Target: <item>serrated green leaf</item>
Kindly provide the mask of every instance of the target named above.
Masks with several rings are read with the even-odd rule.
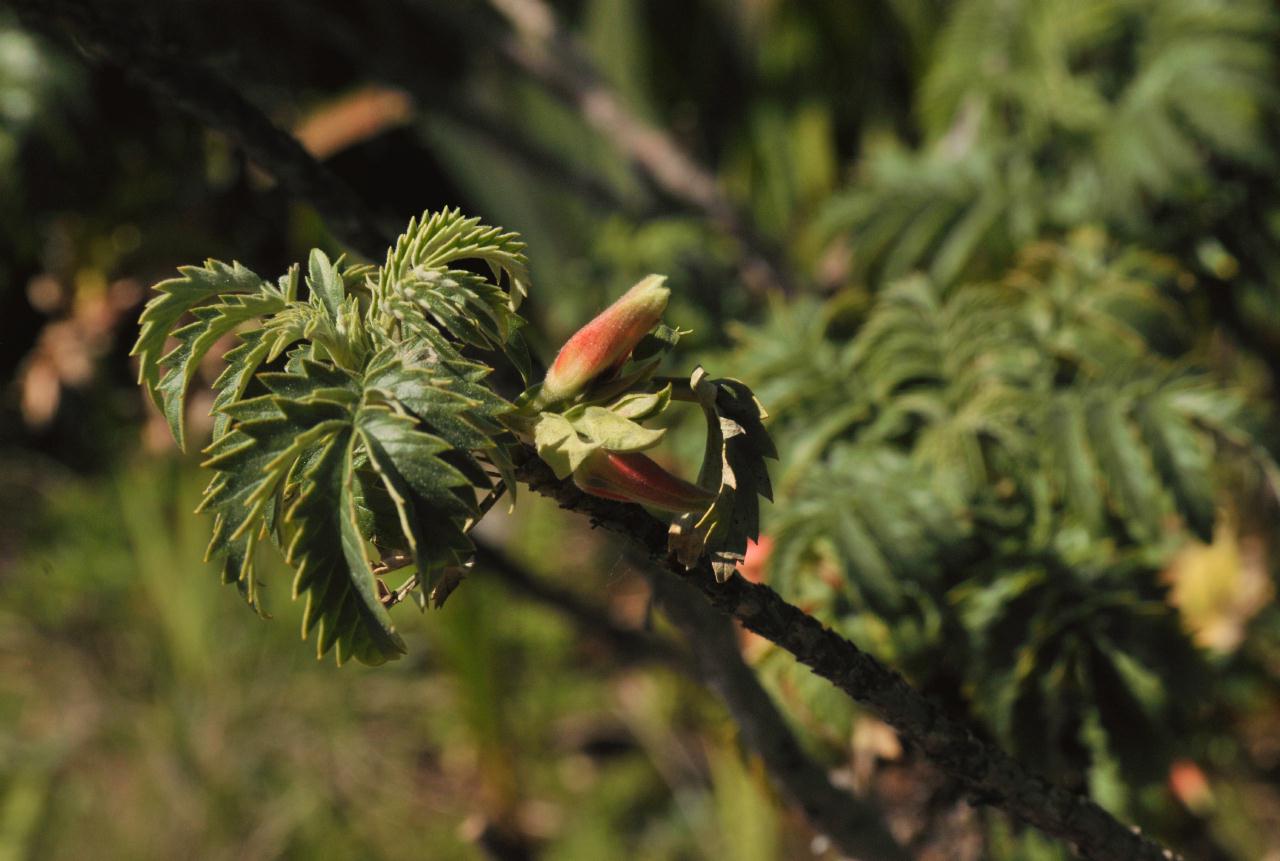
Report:
[[[224,410],[243,397],[255,375],[265,360],[271,346],[264,336],[266,332],[263,328],[241,333],[240,343],[225,355],[226,366],[213,385],[216,394],[212,408],[214,418],[213,439],[217,440],[227,432],[231,422],[231,416]]]
[[[1216,507],[1211,473],[1213,448],[1210,441],[1182,415],[1171,409],[1164,399],[1155,396],[1146,399],[1138,406],[1137,417],[1144,441],[1150,449],[1153,459],[1165,486],[1171,490],[1179,511],[1187,525],[1204,542],[1212,541]]]
[[[205,466],[215,472],[200,506],[215,515],[210,556],[221,556],[223,581],[234,582],[251,605],[259,607],[255,560],[258,543],[270,539],[281,545],[295,571],[295,597],[305,595],[304,633],[315,633],[318,653],[379,663],[404,651],[379,600],[370,550],[412,551],[430,590],[433,571],[464,561],[473,550],[465,533],[479,512],[477,493],[495,492],[494,470],[514,493],[514,467],[506,448],[515,444],[503,420],[513,407],[487,383],[490,367],[460,355],[461,346],[500,350],[527,377],[530,361],[515,311],[528,280],[519,237],[447,211],[413,221],[382,267],[346,266],[315,249],[307,260],[308,301],[298,300],[301,270],[294,266],[273,286],[237,264],[208,263],[161,284],[145,312],[135,353],[141,357],[140,380],[165,411],[179,441],[183,442],[182,401],[201,359],[221,337],[245,327],[216,383],[214,440],[206,450]],[[397,326],[389,306],[417,315]],[[473,273],[474,262],[488,265],[492,280]],[[165,339],[172,335],[178,345],[161,357]]]
[[[323,321],[324,310],[306,304],[294,303],[264,322],[263,342],[269,345],[269,351],[265,359],[266,363],[273,362],[290,347],[298,341],[307,338],[319,328]]]
[[[462,270],[416,267],[404,274],[386,299],[387,307],[395,318],[412,332],[430,326],[451,336],[464,344],[487,350],[505,349],[521,322],[508,305],[508,294],[497,285],[475,274]],[[520,359],[518,343],[512,348]]]
[[[413,417],[397,414],[384,407],[365,407],[356,415],[356,428],[363,442],[368,445],[371,462],[377,470],[394,469],[417,499],[450,516],[465,517],[474,512],[474,504],[468,504],[454,492],[453,488],[470,487],[470,482],[463,474],[437,456],[452,449],[448,442],[417,429],[417,422]]]
[[[1058,492],[1070,517],[1080,523],[1093,535],[1103,535],[1105,507],[1102,490],[1103,482],[1099,473],[1086,428],[1084,405],[1075,394],[1063,394],[1054,400],[1047,413],[1045,429],[1048,444],[1046,449],[1054,470],[1054,478]]]
[[[322,393],[327,393],[336,401],[347,403],[359,397],[358,381],[352,374],[327,364],[304,359],[288,373],[273,372],[257,374],[257,379],[274,395],[282,401],[317,397]]]
[[[694,512],[680,516],[671,526],[669,548],[688,568],[705,552],[717,579],[722,582],[731,577],[744,559],[748,542],[759,538],[759,497],[771,498],[772,490],[764,458],[777,456],[772,441],[763,427],[764,411],[748,388],[737,380],[711,380],[699,366],[690,377],[690,387],[703,412],[707,428],[703,461],[697,484],[709,490],[715,487],[716,499],[705,512]]]
[[[504,354],[519,373],[521,380],[527,383],[531,382],[533,361],[527,341],[519,328],[512,328],[503,346]]]
[[[466,218],[457,210],[446,210],[432,214],[424,213],[420,219],[413,219],[390,252],[380,275],[380,291],[383,299],[389,301],[395,298],[397,291],[414,270],[424,274],[454,268],[450,265],[465,260],[481,260],[488,265],[496,282],[506,275],[508,290],[501,293],[501,302],[509,312],[515,312],[527,292],[528,276],[523,243],[515,234],[481,224],[478,218]],[[496,319],[502,315],[496,304],[490,304],[490,310]],[[498,298],[489,292],[486,302]]]
[[[250,607],[261,615],[265,615],[261,602],[261,583],[256,573],[255,554],[259,536],[256,531],[250,531],[239,539],[224,538],[215,530],[216,547],[211,543],[212,553],[208,553],[206,561],[219,551],[222,555],[220,566],[221,583],[226,584],[234,584],[242,597]]]
[[[179,267],[180,277],[161,282],[152,287],[156,294],[148,302],[140,318],[140,334],[130,354],[140,358],[139,383],[145,386],[152,395],[158,407],[164,407],[159,388],[165,342],[183,316],[197,306],[221,295],[237,293],[255,293],[263,290],[265,283],[261,278],[237,262],[229,264],[209,259],[203,267]]]
[[[280,310],[285,306],[283,298],[273,292],[250,295],[233,295],[216,304],[197,307],[191,312],[196,320],[171,334],[179,343],[159,361],[165,372],[157,386],[166,419],[180,449],[185,449],[185,396],[190,384],[207,352],[224,336],[232,332],[243,323]]]
[[[357,429],[371,464],[383,481],[397,512],[402,536],[420,575],[424,594],[429,594],[435,586],[438,573],[446,566],[458,564],[471,553],[471,545],[462,529],[466,519],[475,512],[475,504],[468,505],[452,489],[470,485],[464,476],[435,455],[451,449],[447,442],[416,430],[414,419],[377,408],[363,410],[357,418]]]
[[[930,584],[936,581],[943,562],[954,558],[974,527],[934,485],[934,476],[901,453],[887,447],[845,443],[835,447],[825,460],[814,464],[798,481],[793,498],[780,509],[771,529],[775,542],[773,571],[780,585],[789,589],[808,572],[806,560],[817,556],[821,544],[833,549],[836,563],[857,594],[875,601],[880,609],[902,598],[898,582]]]
[[[375,580],[365,548],[365,538],[358,530],[352,459],[353,430],[349,426],[325,436],[316,458],[302,471],[300,493],[284,518],[297,529],[286,552],[286,560],[295,567],[294,598],[306,596],[301,633],[305,639],[315,630],[318,658],[336,647],[339,664],[352,656],[365,663],[379,664],[404,654],[407,649],[378,598]]]
[[[308,261],[308,269],[307,284],[311,294],[325,310],[332,321],[336,324],[341,318],[343,305],[346,298],[345,282],[337,264],[332,263],[323,251],[317,248],[311,251]]]
[[[476,454],[501,460],[495,440],[505,430],[499,418],[511,410],[511,405],[476,381],[488,372],[486,368],[475,366],[460,359],[445,359],[440,354],[420,360],[413,354],[398,348],[388,348],[375,357],[366,372],[365,387],[368,396],[376,395],[417,417],[424,428],[452,445],[449,461],[478,486],[487,489],[491,484]],[[506,476],[509,481],[514,471],[507,468]]]
[[[517,331],[524,322],[515,313],[526,291],[527,275],[523,244],[515,235],[481,224],[479,219],[467,219],[454,209],[412,220],[389,254],[380,274],[376,300],[369,312],[382,314],[386,324],[398,324],[408,333],[430,338],[430,330],[450,335],[459,342],[490,351],[502,351],[526,378],[531,364],[524,340]],[[484,261],[493,275],[493,281],[452,265],[465,260]],[[507,288],[502,287],[503,274],[507,280]]]

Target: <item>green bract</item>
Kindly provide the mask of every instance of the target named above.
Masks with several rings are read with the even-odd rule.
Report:
[[[713,379],[699,366],[689,378],[653,379],[654,372],[682,334],[659,324],[658,316],[666,306],[668,292],[661,276],[650,276],[574,335],[560,352],[561,359],[578,351],[591,355],[590,374],[574,373],[575,386],[563,386],[550,398],[536,385],[521,400],[520,426],[559,479],[574,475],[584,491],[608,498],[627,500],[678,515],[670,527],[670,550],[689,568],[706,553],[718,580],[726,580],[744,558],[748,541],[759,537],[759,497],[773,498],[765,460],[778,455],[763,425],[764,409],[744,383],[731,379]],[[669,495],[636,486],[635,493],[626,492],[627,480],[585,475],[578,471],[596,472],[611,460],[604,454],[632,455],[659,444],[665,430],[646,428],[641,422],[659,417],[675,399],[700,405],[706,424],[706,446],[697,484],[712,500],[703,510],[689,511],[687,494],[676,490],[676,476]],[[637,471],[662,470],[655,464],[632,458]],[[654,329],[646,335],[640,325]]]

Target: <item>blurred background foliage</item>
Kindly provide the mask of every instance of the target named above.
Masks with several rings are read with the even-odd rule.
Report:
[[[638,167],[572,105],[510,58],[508,25],[489,2],[115,1],[104,3],[174,54],[217,70],[356,189],[390,235],[421,210],[453,206],[524,234],[533,271],[529,334],[543,359],[593,311],[645,273],[667,272],[675,294],[670,320],[692,330],[680,357],[747,380],[770,411],[782,454],[765,535],[747,570],[887,661],[1017,756],[1199,858],[1280,858],[1280,616],[1275,600],[1280,352],[1280,90],[1276,10],[1264,0],[814,0],[563,0],[553,8],[619,102],[703,164],[751,231],[737,234]],[[61,40],[21,28],[0,3],[0,354],[8,382],[0,412],[0,857],[310,857],[785,858],[835,855],[775,794],[721,707],[680,673],[646,664],[478,570],[440,612],[397,611],[413,657],[382,670],[313,663],[280,579],[267,588],[271,623],[254,620],[202,561],[208,522],[192,516],[200,480],[137,390],[127,353],[146,286],[211,256],[277,273],[315,245],[340,250],[320,219],[218,133],[200,126],[118,69],[87,63]],[[815,756],[852,790],[878,798],[892,828],[920,858],[1063,858],[1063,850],[963,801],[880,724],[766,644],[744,636],[743,647]],[[488,535],[534,572],[592,599],[622,625],[669,630],[646,614],[645,584],[613,544],[537,500],[522,498],[515,515],[494,512]],[[787,294],[748,276],[742,260],[761,248],[786,276]],[[702,442],[678,432],[668,458],[691,469]]]

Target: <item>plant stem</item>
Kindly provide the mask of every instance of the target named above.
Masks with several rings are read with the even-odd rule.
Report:
[[[719,584],[706,558],[688,571],[667,554],[667,527],[638,506],[605,500],[582,493],[571,481],[560,481],[531,450],[518,468],[518,477],[532,490],[557,501],[562,507],[589,517],[593,524],[627,536],[657,562],[660,573],[693,586],[718,611],[739,620],[747,629],[774,643],[895,728],[904,740],[917,746],[930,761],[969,792],[971,804],[989,804],[1073,846],[1082,857],[1096,861],[1166,861],[1180,857],[1117,820],[1091,800],[1030,773],[999,747],[981,740],[967,727],[910,686],[903,677],[762,584],[749,583],[738,574]]]

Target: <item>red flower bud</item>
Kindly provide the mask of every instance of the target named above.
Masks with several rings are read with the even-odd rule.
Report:
[[[715,495],[668,472],[647,456],[638,452],[612,452],[601,449],[590,454],[573,474],[574,483],[586,493],[614,500],[637,503],[673,513],[681,513],[705,510],[714,499]]]
[[[620,364],[632,351],[636,345],[661,319],[671,291],[664,286],[665,276],[651,275],[640,281],[608,308],[574,334],[560,350],[543,383],[540,398],[543,404],[553,404],[576,395],[594,378]]]
[[[739,573],[750,582],[757,583],[764,582],[767,564],[773,549],[774,541],[772,537],[766,534],[762,534],[755,540],[748,539],[748,541],[743,560],[736,566]]]

